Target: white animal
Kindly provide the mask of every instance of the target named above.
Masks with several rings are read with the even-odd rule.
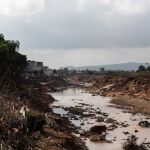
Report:
[[[27,106],[23,106],[20,110],[20,114],[25,118],[26,118],[26,113],[30,111]]]

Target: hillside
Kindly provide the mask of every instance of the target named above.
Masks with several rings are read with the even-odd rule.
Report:
[[[129,62],[128,63],[114,64],[103,65],[93,66],[82,66],[76,67],[70,66],[66,67],[70,70],[88,70],[86,69],[91,70],[97,70],[97,71],[101,68],[105,68],[105,70],[120,70],[129,71],[134,70],[136,71],[140,65],[144,65],[144,66],[147,64],[143,63]]]

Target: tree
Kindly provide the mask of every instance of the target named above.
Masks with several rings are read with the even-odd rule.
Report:
[[[105,71],[105,67],[104,69],[103,67],[98,70],[102,73],[106,72]]]
[[[53,73],[56,74],[57,74],[57,70],[55,69],[53,69]]]
[[[4,34],[0,34],[0,78],[4,77],[4,75],[7,76],[5,75],[9,76],[9,78],[13,76],[13,77],[18,76],[20,75],[23,70],[26,66],[26,60],[27,60],[26,56],[21,54],[18,52],[20,44],[19,41],[15,41],[5,40],[4,36],[2,35]]]
[[[0,34],[0,42],[4,41],[4,37],[3,34]]]
[[[150,66],[148,66],[147,69],[148,72],[150,72]]]
[[[138,72],[145,72],[146,70],[145,66],[141,65],[140,65],[138,69]]]

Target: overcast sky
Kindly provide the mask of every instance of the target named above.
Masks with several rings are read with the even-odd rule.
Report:
[[[98,65],[115,63],[134,62],[150,62],[150,0],[0,0],[0,32],[3,33],[6,39],[20,40],[21,46],[20,51],[28,56],[28,59],[40,61],[52,68],[71,65],[75,66],[92,65]]]

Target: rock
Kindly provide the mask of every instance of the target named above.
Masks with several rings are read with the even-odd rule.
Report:
[[[97,122],[104,122],[104,118],[102,117],[98,117],[97,120]]]
[[[74,119],[75,120],[79,120],[78,117],[74,116],[73,120]]]
[[[107,139],[104,139],[107,137],[104,135],[94,135],[90,137],[90,141],[95,142],[103,141]]]
[[[97,111],[97,114],[102,114],[102,112],[101,111]]]
[[[79,124],[82,126],[84,126],[84,123]]]
[[[83,117],[95,117],[95,114],[91,113],[89,114],[83,114]]]
[[[79,140],[78,142],[74,140],[76,139],[73,138],[67,138],[63,140],[62,143],[63,147],[65,147],[65,149],[72,150],[70,149],[76,150],[80,149],[85,150],[83,149],[85,148],[81,147],[81,143]]]
[[[101,134],[104,132],[106,132],[107,128],[105,125],[98,125],[94,126],[90,128],[90,132],[94,133]]]
[[[122,132],[126,135],[128,135],[130,133],[128,132]]]
[[[66,107],[65,110],[68,111],[69,111],[69,113],[76,115],[83,116],[83,112],[84,110],[80,108],[68,107]]]
[[[91,135],[90,137],[90,141],[94,142],[107,143],[113,143],[110,141],[106,140],[106,135],[101,135],[95,134],[97,135]]]
[[[117,128],[118,126],[114,124],[113,124],[109,126],[108,129],[109,130],[111,131]]]
[[[129,126],[129,124],[123,123],[118,124],[120,125],[120,126],[125,128]]]
[[[140,132],[138,130],[134,130],[135,133]]]
[[[105,117],[107,117],[110,116],[106,113],[100,113]]]
[[[150,122],[146,121],[141,121],[137,124],[141,127],[144,128],[150,128]]]
[[[85,130],[81,130],[80,132],[79,130],[80,136],[85,136],[86,135],[86,131]]]
[[[113,123],[117,121],[111,118],[109,118],[104,122],[109,123]]]

